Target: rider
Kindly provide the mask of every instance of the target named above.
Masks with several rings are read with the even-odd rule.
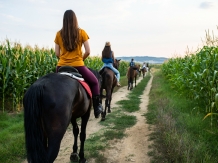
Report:
[[[146,67],[146,63],[144,61],[142,68],[143,69],[147,68]]]
[[[130,64],[129,62],[129,66],[126,76],[128,76],[129,69],[132,67],[133,68],[135,68],[135,63],[133,58],[132,57]]]
[[[135,65],[134,59],[132,58],[130,63],[129,64],[130,67],[134,67]]]
[[[102,52],[102,56],[101,58],[104,64],[102,68],[101,67],[100,72],[104,67],[108,67],[109,68],[114,72],[117,79],[117,85],[118,87],[121,86],[119,82],[120,78],[120,73],[113,65],[113,64],[115,61],[114,53],[111,49],[111,45],[110,42],[106,42],[105,46]]]
[[[88,41],[89,37],[85,31],[85,30],[79,28],[77,18],[75,14],[72,10],[66,10],[64,14],[63,20],[63,24],[62,29],[57,32],[56,35],[54,42],[55,42],[55,53],[59,60],[57,65],[56,72],[58,72],[58,69],[62,66],[72,66],[76,68],[83,77],[90,87],[91,91],[93,95],[92,99],[93,101],[93,105],[95,118],[99,117],[103,110],[102,105],[100,104],[99,97],[100,93],[98,81],[94,74],[84,65],[84,60],[89,56],[90,52],[89,42]],[[82,45],[84,45],[85,51],[84,56],[81,49]]]
[[[147,73],[149,70],[149,62],[148,64],[147,62],[146,67]]]

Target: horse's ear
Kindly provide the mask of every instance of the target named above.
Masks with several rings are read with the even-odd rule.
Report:
[[[121,59],[118,59],[119,62]]]

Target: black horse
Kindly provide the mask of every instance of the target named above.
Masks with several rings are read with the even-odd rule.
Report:
[[[28,162],[35,163],[53,163],[57,156],[60,148],[61,141],[70,122],[73,127],[74,142],[73,147],[73,152],[71,153],[70,160],[75,161],[82,163],[86,162],[84,155],[84,145],[86,137],[86,128],[90,115],[92,105],[92,101],[91,97],[84,88],[79,82],[79,81],[66,75],[61,74],[57,73],[51,73],[42,77],[32,84],[25,94],[23,99],[24,111],[24,119],[25,137],[27,154],[27,158]],[[78,137],[79,133],[79,128],[77,122],[77,118],[80,118],[81,116],[80,147],[79,154],[77,154],[78,147],[77,142]]]
[[[100,71],[100,73],[102,77],[102,82],[100,90],[100,95],[101,97],[100,101],[102,104],[102,98],[104,97],[103,93],[103,89],[105,89],[106,93],[105,106],[105,108],[102,114],[102,121],[105,120],[107,112],[107,108],[108,109],[108,113],[112,112],[111,111],[111,105],[112,95],[114,88],[117,84],[117,80],[113,71],[109,68],[106,67]],[[113,64],[113,65],[117,70],[119,67],[119,61],[122,59],[117,60],[116,58],[115,61]]]

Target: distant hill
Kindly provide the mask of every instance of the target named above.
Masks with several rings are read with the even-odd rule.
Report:
[[[116,59],[120,59],[125,61],[130,62],[133,57],[134,59],[134,61],[140,63],[146,62],[147,64],[147,62],[153,64],[160,64],[165,63],[163,62],[169,59],[164,57],[159,57],[143,56],[132,56],[128,57],[116,57]]]

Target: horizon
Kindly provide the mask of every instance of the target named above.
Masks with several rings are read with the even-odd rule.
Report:
[[[169,59],[170,58],[161,57],[145,56],[128,56],[126,57],[116,57],[116,59],[120,59],[126,61],[126,62],[130,62],[132,57],[133,59],[134,57],[134,61],[137,63],[143,64],[142,63],[144,62],[154,64],[161,64],[165,62],[165,61]]]
[[[137,57],[147,57],[160,58],[165,58],[170,59],[166,57],[162,57],[152,56],[120,56],[115,58],[120,58],[124,57],[128,58]]]

